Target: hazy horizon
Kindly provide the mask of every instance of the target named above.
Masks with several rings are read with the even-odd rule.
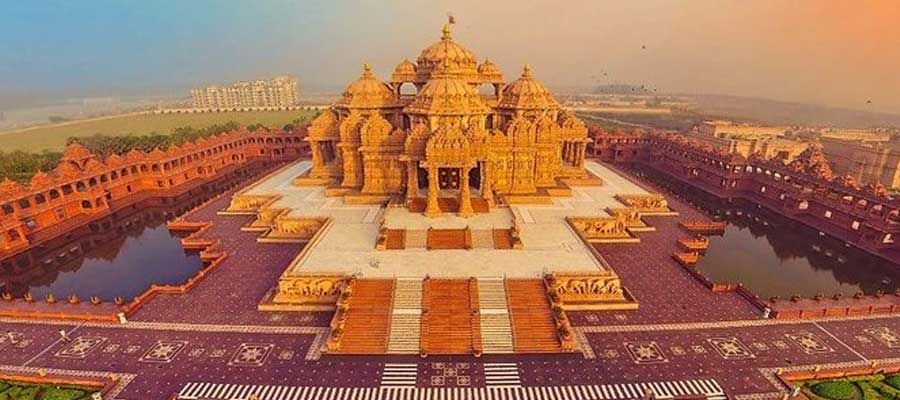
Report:
[[[383,80],[404,57],[414,61],[422,49],[438,40],[448,11],[456,17],[453,36],[481,59],[488,58],[498,64],[509,82],[518,76],[524,63],[531,64],[536,78],[553,87],[591,87],[602,84],[621,83],[646,85],[667,93],[719,94],[762,98],[876,112],[900,113],[900,26],[900,7],[893,1],[698,1],[682,2],[659,0],[632,3],[576,1],[560,4],[549,2],[394,2],[387,4],[371,1],[331,3],[272,1],[254,3],[214,1],[125,3],[108,0],[88,3],[54,2],[6,4],[0,22],[0,98],[64,97],[162,93],[200,85],[284,74],[297,75],[302,88],[339,88],[359,76],[363,62],[369,62]]]

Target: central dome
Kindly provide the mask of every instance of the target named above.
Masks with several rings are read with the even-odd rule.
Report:
[[[429,72],[435,68],[445,63],[449,66],[450,70],[454,73],[471,74],[477,73],[478,64],[475,55],[469,50],[463,46],[455,42],[452,38],[449,24],[443,27],[441,40],[423,50],[417,59],[418,69],[421,72]]]
[[[452,73],[448,61],[444,60],[435,70],[431,78],[416,96],[414,100],[404,111],[408,112],[433,115],[462,115],[487,114],[489,109],[481,98],[476,89],[458,76]]]

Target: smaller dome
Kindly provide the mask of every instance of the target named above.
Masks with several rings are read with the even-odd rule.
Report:
[[[523,68],[523,72],[520,78],[512,82],[503,89],[501,97],[497,107],[500,108],[537,110],[554,109],[559,107],[558,103],[550,92],[539,82],[533,79],[529,65],[526,64]]]
[[[479,65],[477,70],[483,82],[494,83],[503,83],[502,73],[496,65],[488,59],[485,59],[483,63]]]
[[[336,106],[350,108],[383,108],[395,105],[395,97],[393,92],[388,85],[377,79],[372,72],[369,64],[365,64],[362,76],[348,86],[342,95],[341,99],[336,103]]]
[[[396,66],[393,73],[391,77],[391,82],[394,83],[405,82],[409,82],[414,80],[416,76],[417,69],[416,65],[407,59],[405,59]]]

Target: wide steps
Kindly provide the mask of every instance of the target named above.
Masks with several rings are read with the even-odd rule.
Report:
[[[348,354],[363,354],[384,353],[387,349],[392,309],[392,300],[394,288],[394,281],[385,279],[356,279],[352,284],[344,328],[339,348],[333,352]]]
[[[479,296],[481,335],[484,351],[488,353],[510,353],[514,351],[511,325],[508,312],[507,297],[504,280],[500,278],[487,278],[478,280],[478,290]]]
[[[492,231],[493,235],[494,249],[512,249],[513,247],[512,239],[510,229],[495,229]]]
[[[406,231],[401,229],[388,229],[385,233],[385,249],[390,250],[394,250],[405,249],[405,241]]]
[[[481,341],[479,329],[480,322],[477,313],[477,284],[474,280],[429,279],[423,283],[423,299],[422,304],[425,312],[422,317],[421,340],[421,351],[427,354],[468,354],[481,351]],[[473,304],[473,296],[476,300]]]
[[[422,279],[398,279],[395,286],[389,339],[388,344],[388,353],[418,353],[420,348],[421,330]]]
[[[546,290],[543,281],[535,279],[506,280],[506,289],[514,341],[513,346],[516,353],[555,353],[563,351],[560,343],[552,313],[551,306],[546,294]]]
[[[467,236],[468,234],[465,229],[432,229],[428,231],[427,242],[427,249],[432,250],[465,249],[469,247]]]
[[[475,229],[471,231],[471,248],[476,249],[480,248],[483,249],[494,249],[493,231],[488,229]]]

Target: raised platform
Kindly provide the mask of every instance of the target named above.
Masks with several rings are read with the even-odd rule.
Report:
[[[268,198],[272,202],[264,202],[264,207],[288,210],[284,218],[328,220],[285,272],[285,276],[313,273],[356,274],[366,277],[426,276],[449,278],[467,278],[473,276],[502,276],[522,278],[538,278],[551,271],[592,272],[608,270],[601,259],[596,258],[564,219],[570,215],[594,215],[609,216],[605,209],[622,205],[613,197],[618,193],[645,194],[644,190],[598,164],[589,162],[588,168],[606,183],[600,186],[573,187],[571,197],[553,198],[549,204],[527,204],[498,207],[465,219],[449,212],[433,219],[413,213],[402,207],[390,207],[385,204],[350,204],[342,198],[326,196],[326,186],[296,186],[294,180],[308,171],[310,163],[304,160],[242,192],[241,196]],[[422,236],[426,246],[409,249],[410,231],[417,229],[467,229],[490,229],[493,236],[497,230],[516,228],[521,249],[499,250],[495,248],[515,247],[504,243],[493,248],[474,248],[467,250],[427,250],[427,234]],[[405,241],[406,251],[379,251],[376,246],[383,228],[407,230]]]

